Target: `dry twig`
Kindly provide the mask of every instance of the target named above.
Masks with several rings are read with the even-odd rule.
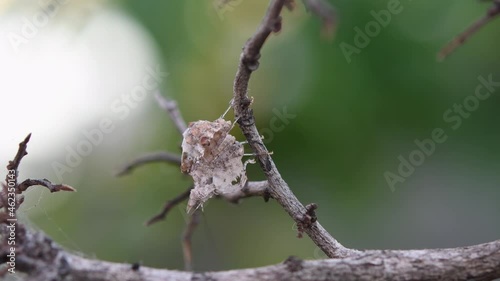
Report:
[[[181,156],[167,152],[156,152],[142,156],[127,164],[116,173],[118,177],[130,173],[136,168],[145,164],[156,162],[165,162],[180,165],[181,161]],[[233,193],[217,196],[223,198],[236,204],[240,199],[252,196],[266,196],[268,187],[267,180],[263,182],[248,182],[244,188]],[[164,97],[163,98],[158,92],[155,96],[158,103],[168,114],[176,126],[181,135],[186,129],[186,124],[181,114],[175,101]],[[183,236],[183,250],[186,270],[192,270],[191,237],[200,218],[197,212],[190,217],[190,219]],[[194,186],[191,186],[180,194],[165,203],[160,213],[154,216],[144,224],[148,226],[165,219],[166,215],[170,212],[171,209],[189,198],[191,190]]]
[[[17,189],[19,194],[28,189],[29,187],[38,185],[41,186],[47,187],[52,194],[52,192],[65,191],[70,191],[75,193],[76,189],[68,185],[64,184],[54,184],[48,180],[46,179],[26,179],[20,184],[19,184]]]
[[[152,152],[154,153],[149,153],[145,155],[138,157],[129,163],[128,163],[118,170],[115,174],[117,176],[122,176],[131,173],[135,169],[143,165],[151,163],[161,162],[173,164],[180,165],[181,159],[179,155],[168,152]]]
[[[469,38],[480,30],[484,26],[495,18],[500,15],[500,0],[494,0],[492,7],[488,9],[486,15],[481,18],[468,27],[465,31],[460,34],[444,47],[441,50],[438,54],[438,60],[443,60],[459,47],[463,45]]]
[[[110,280],[147,281],[172,280],[216,280],[220,281],[233,280],[347,280],[492,280],[500,277],[500,240],[473,246],[449,249],[407,250],[370,250],[360,251],[346,248],[334,239],[317,221],[315,203],[304,206],[297,199],[281,176],[260,137],[256,127],[251,105],[252,100],[247,94],[251,73],[258,68],[261,48],[270,34],[281,30],[281,20],[280,13],[285,5],[290,5],[290,0],[272,0],[266,15],[256,33],[248,41],[243,50],[234,83],[233,108],[240,127],[258,159],[261,167],[268,180],[263,182],[249,182],[246,187],[232,195],[224,198],[233,201],[252,195],[274,198],[314,242],[322,250],[330,257],[338,258],[313,261],[305,261],[295,258],[289,258],[284,263],[260,268],[215,272],[197,273],[155,269],[87,259],[64,251],[42,234],[33,233],[20,226],[19,244],[24,247],[17,260],[18,268],[29,274],[30,278],[35,281],[50,280],[59,281],[71,279],[75,281],[92,280],[106,281]],[[190,269],[192,264],[191,249],[191,237],[198,218],[192,217],[184,236],[184,247],[186,264]],[[171,203],[167,203],[156,221],[163,218],[174,205],[187,198],[188,189]],[[182,120],[174,102],[174,109],[167,110],[173,119]],[[7,248],[3,244],[0,249],[0,262],[6,262]],[[19,160],[12,161],[17,172],[18,163],[24,154],[18,152]],[[0,234],[4,235],[10,231],[4,226],[0,226]],[[178,130],[182,132],[182,124],[177,124]]]
[[[27,149],[27,145],[31,137],[31,133],[19,144],[19,148],[13,160],[8,162],[10,163],[7,166],[7,170],[12,172],[7,173],[6,179],[6,183],[13,183],[16,195],[20,195],[30,187],[37,185],[43,186],[48,188],[50,192],[67,191],[77,191],[73,187],[63,184],[54,184],[47,179],[25,179],[22,183],[18,184],[18,174],[19,176],[18,168],[23,157],[28,154]],[[7,184],[2,184],[3,189],[0,195],[0,208],[5,207],[7,213],[9,212],[8,208],[7,199],[7,194],[9,193],[7,189]],[[17,210],[24,199],[22,196],[16,196],[16,200],[17,204],[15,209]]]
[[[328,37],[332,37],[333,33],[335,32],[336,22],[336,16],[335,9],[325,0],[302,0],[306,8],[320,18],[322,22],[323,28],[323,34]]]
[[[31,133],[27,135],[27,137],[19,144],[19,148],[13,160],[8,162],[10,163],[7,166],[7,170],[14,170],[16,175],[15,179],[15,183],[17,186],[17,182],[18,168],[23,157],[27,155],[28,154],[27,149],[27,145],[31,137]],[[6,180],[7,183],[9,181],[9,177],[7,175]]]
[[[177,105],[176,101],[163,97],[160,93],[156,93],[155,96],[156,99],[161,108],[163,108],[169,115],[171,119],[174,123],[179,133],[182,135],[187,128],[186,123],[181,115]]]
[[[281,26],[281,19],[280,14],[285,3],[285,0],[273,0],[270,3],[267,13],[256,33],[247,42],[240,57],[240,61],[233,88],[233,106],[236,118],[241,129],[258,160],[269,182],[269,190],[271,197],[275,199],[295,221],[297,224],[302,223],[302,219],[307,211],[290,189],[287,184],[282,178],[273,161],[270,154],[262,141],[259,133],[255,125],[255,119],[252,111],[250,107],[252,100],[247,94],[248,90],[248,85],[252,72],[258,68],[261,49],[269,35],[277,30],[276,26]],[[336,240],[316,221],[304,230],[318,247],[328,256],[339,258],[348,256],[359,253],[359,251],[346,248]]]
[[[147,221],[145,224],[147,226],[151,225],[159,221],[164,220],[166,216],[172,208],[181,203],[189,198],[189,196],[190,192],[193,187],[194,186],[190,186],[190,187],[180,194],[174,198],[166,202],[161,212],[156,215]]]
[[[201,211],[198,209],[190,216],[189,221],[183,234],[183,243],[182,241],[185,270],[187,271],[191,271],[193,270],[192,247],[192,237],[197,226],[198,226],[200,219]]]
[[[18,241],[23,245],[23,253],[18,257],[17,264],[20,270],[29,274],[30,281],[62,281],[66,280],[79,281],[108,281],[115,280],[138,281],[162,281],[166,280],[187,281],[198,280],[237,281],[265,281],[274,280],[303,281],[339,281],[364,280],[383,281],[390,280],[394,281],[425,280],[493,280],[500,277],[500,240],[473,246],[448,249],[406,250],[370,250],[364,251],[359,255],[341,259],[330,259],[307,261],[296,259],[289,259],[283,263],[264,267],[225,271],[197,273],[163,269],[157,269],[141,266],[140,267],[85,258],[65,251],[41,233],[33,233],[23,229]],[[6,262],[6,247],[1,247],[0,252],[0,263]],[[0,227],[0,234],[7,233],[6,227]]]

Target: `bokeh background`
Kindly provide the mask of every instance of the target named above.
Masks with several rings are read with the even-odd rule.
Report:
[[[476,19],[484,15],[490,4],[473,1],[400,1],[402,9],[359,54],[353,54],[349,64],[340,47],[341,42],[354,45],[355,27],[363,29],[373,18],[371,12],[386,9],[389,1],[353,1],[333,0],[339,19],[335,37],[331,41],[321,35],[321,25],[318,19],[308,14],[300,2],[294,12],[284,11],[283,32],[270,38],[262,51],[261,65],[251,80],[250,89],[259,130],[272,129],[271,120],[284,110],[295,117],[267,138],[267,144],[284,178],[303,203],[317,202],[319,221],[344,245],[358,249],[379,248],[401,249],[462,246],[490,241],[500,238],[500,172],[499,87],[454,131],[442,114],[474,93],[480,75],[500,82],[498,20],[489,24],[444,62],[437,62],[436,55],[441,47]],[[232,85],[241,48],[257,27],[269,1],[234,1],[222,9],[216,1],[104,1],[94,0],[26,1],[3,0],[0,5],[0,118],[2,122],[0,161],[5,164],[15,155],[18,143],[30,132],[34,133],[21,168],[20,178],[45,178],[59,182],[54,162],[64,164],[70,150],[86,139],[84,133],[96,129],[105,118],[111,119],[114,127],[76,166],[62,175],[62,181],[77,188],[77,193],[50,193],[42,187],[34,187],[28,194],[19,216],[34,229],[42,230],[67,249],[85,256],[119,262],[141,262],[148,266],[183,269],[181,237],[186,221],[185,204],[173,210],[165,220],[147,228],[142,224],[160,210],[164,203],[186,189],[191,181],[173,165],[153,164],[142,167],[122,178],[114,177],[114,172],[125,163],[145,153],[162,150],[179,153],[181,138],[169,118],[155,103],[152,89],[139,101],[127,103],[126,97],[152,70],[158,68],[169,75],[158,80],[158,88],[163,95],[176,99],[187,121],[216,119],[225,111],[232,94]],[[325,257],[307,237],[298,240],[293,222],[274,200],[265,204],[261,198],[251,198],[236,206],[220,200],[209,201],[194,237],[194,270],[216,270],[260,266],[281,262],[290,255],[312,260]],[[406,158],[417,147],[413,141],[429,138],[434,128],[443,128],[448,137],[405,181],[391,190],[384,176],[387,171],[397,173],[399,154]],[[263,180],[257,164],[248,169],[250,180]],[[118,112],[116,106],[126,106],[128,113]],[[50,14],[45,24],[41,13]],[[242,140],[239,130],[235,127],[234,134]]]

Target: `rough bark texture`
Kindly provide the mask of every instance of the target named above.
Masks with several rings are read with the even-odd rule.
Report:
[[[269,190],[271,197],[275,199],[284,209],[309,236],[318,247],[330,257],[345,257],[357,253],[358,251],[346,248],[331,236],[317,221],[310,223],[304,222],[304,217],[306,213],[306,209],[295,196],[287,184],[282,178],[273,161],[270,154],[264,144],[256,127],[252,109],[250,107],[252,100],[247,94],[249,81],[253,71],[257,70],[259,64],[260,50],[268,37],[271,33],[279,31],[281,27],[281,19],[280,14],[286,2],[285,0],[271,1],[266,15],[257,31],[252,38],[248,40],[241,55],[239,67],[235,78],[233,92],[233,106],[238,123],[249,144],[257,156],[262,169],[267,177],[270,186]]]
[[[491,280],[500,277],[500,240],[492,242],[469,247],[448,249],[412,250],[373,250],[361,251],[356,255],[347,258],[310,261],[305,261],[291,257],[280,264],[258,268],[213,272],[195,273],[172,270],[148,268],[131,264],[122,264],[89,259],[66,252],[41,233],[32,233],[22,229],[19,238],[23,240],[22,256],[18,257],[17,270],[29,273],[29,280],[34,281],[150,281],[163,281],[167,280],[178,281],[206,280],[215,281],[242,281],[259,280],[263,281],[298,280],[306,281],[361,280]],[[5,253],[1,253],[1,257],[5,258]],[[7,231],[4,226],[1,231]]]

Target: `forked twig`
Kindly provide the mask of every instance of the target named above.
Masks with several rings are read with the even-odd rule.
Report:
[[[10,163],[7,166],[7,170],[12,172],[8,172],[6,178],[6,182],[10,184],[1,184],[3,188],[0,194],[0,208],[4,207],[8,208],[7,200],[8,188],[12,182],[15,189],[15,194],[20,195],[30,187],[33,186],[38,185],[46,187],[52,192],[65,191],[77,191],[73,187],[63,184],[54,184],[47,179],[25,179],[22,183],[18,184],[18,168],[23,157],[28,154],[27,149],[27,145],[31,137],[31,133],[19,144],[19,148],[13,160],[8,162]],[[16,211],[25,198],[16,196]],[[10,211],[7,208],[6,212]]]
[[[262,142],[256,129],[247,91],[250,74],[258,67],[259,51],[270,32],[278,30],[281,25],[279,18],[280,11],[289,0],[274,0],[271,4],[261,27],[255,36],[251,38],[241,57],[239,69],[235,81],[235,110],[240,126],[256,155],[269,181],[269,191],[297,223],[302,222],[301,227],[321,249],[331,257],[346,257],[341,259],[327,259],[306,261],[296,258],[289,258],[283,263],[264,267],[225,271],[197,273],[163,269],[157,269],[127,264],[121,264],[86,258],[64,250],[42,233],[31,231],[20,224],[16,227],[17,241],[20,251],[16,255],[16,270],[27,273],[29,280],[35,281],[58,280],[106,280],[153,281],[176,280],[180,281],[207,280],[229,281],[280,280],[327,281],[346,280],[491,280],[500,277],[500,240],[472,246],[446,249],[394,250],[369,250],[357,251],[345,248],[333,239],[317,222],[315,204],[310,204],[304,207],[291,192],[288,186],[281,177],[269,153],[258,153],[267,150]],[[194,216],[191,220],[184,234],[185,240],[190,242],[182,246],[188,254],[184,258],[191,263],[185,265],[192,269],[191,242],[193,230],[197,222]],[[0,243],[0,261],[5,263],[12,248],[5,243]],[[0,237],[8,237],[12,231],[5,225],[0,225]],[[16,170],[20,160],[13,162]],[[264,183],[256,186],[265,187]],[[0,270],[0,275],[6,272]]]
[[[127,164],[116,172],[117,177],[130,173],[136,168],[145,164],[157,162],[163,162],[181,165],[181,158],[179,155],[167,152],[157,152],[144,155]],[[263,182],[248,182],[244,188],[235,192],[217,197],[222,197],[232,203],[237,203],[240,199],[252,196],[261,196],[268,200],[269,196],[267,180]],[[158,103],[168,114],[176,126],[178,132],[182,135],[186,129],[186,124],[175,101],[170,99],[165,98],[158,93],[156,93],[155,97]],[[183,237],[183,247],[186,269],[192,271],[192,261],[191,244],[190,239],[199,220],[199,215],[197,211],[190,219],[190,223],[188,224]],[[144,224],[148,226],[165,219],[165,218],[172,208],[181,203],[189,198],[191,190],[194,186],[191,186],[180,194],[165,203],[161,211],[150,219]]]

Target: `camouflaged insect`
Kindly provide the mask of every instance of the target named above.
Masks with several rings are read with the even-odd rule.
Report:
[[[246,184],[247,178],[245,171],[246,163],[242,164],[242,158],[244,154],[244,150],[243,146],[240,142],[236,141],[235,137],[229,134],[232,127],[231,122],[220,118],[212,122],[203,120],[190,123],[188,128],[183,134],[182,150],[181,171],[192,176],[194,183],[194,188],[191,190],[187,208],[189,214],[201,206],[209,199],[215,195],[223,195],[241,188]]]

